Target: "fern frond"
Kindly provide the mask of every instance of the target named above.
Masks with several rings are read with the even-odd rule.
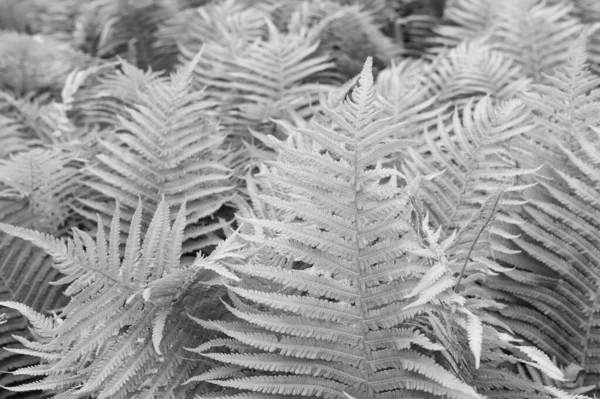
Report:
[[[543,85],[532,85],[528,91],[522,97],[533,113],[533,118],[538,127],[532,133],[532,144],[543,158],[544,162],[563,169],[566,160],[564,154],[556,149],[554,142],[547,140],[548,135],[572,150],[577,150],[577,144],[573,141],[574,136],[585,136],[585,132],[588,126],[596,126],[600,124],[600,120],[594,108],[600,101],[600,79],[588,70],[586,46],[587,36],[583,33],[573,45],[565,64],[546,77],[547,83]]]
[[[153,211],[163,196],[170,206],[186,203],[188,226],[184,233],[185,251],[196,250],[213,245],[211,236],[223,228],[224,223],[211,217],[233,196],[233,186],[229,180],[231,175],[225,151],[220,149],[224,137],[213,116],[214,103],[206,98],[204,92],[192,92],[190,70],[199,61],[197,56],[190,65],[183,67],[168,80],[154,79],[148,81],[143,89],[138,91],[139,101],[129,112],[129,118],[119,118],[119,131],[114,140],[99,140],[105,152],[97,156],[98,164],[89,168],[89,173],[96,178],[86,184],[104,196],[118,201],[125,207],[122,211],[124,220],[130,220],[139,197],[144,200],[144,205],[148,211]],[[105,214],[111,211],[102,202],[92,199],[82,201],[88,208]],[[91,219],[92,213],[86,209],[79,210]]]
[[[412,349],[410,342],[418,342],[431,349],[440,349],[424,337],[407,321],[424,310],[406,311],[404,323],[398,313],[408,302],[409,282],[401,282],[402,268],[410,268],[408,249],[414,241],[408,220],[410,203],[402,186],[405,180],[402,174],[381,164],[380,160],[411,143],[391,138],[395,128],[376,106],[370,60],[368,60],[359,79],[359,85],[338,109],[325,109],[338,128],[330,128],[313,122],[308,128],[294,130],[286,142],[270,139],[273,146],[284,154],[259,176],[274,188],[273,196],[262,196],[264,201],[277,209],[281,221],[248,219],[256,234],[265,234],[260,249],[253,258],[256,267],[233,266],[237,273],[248,276],[229,289],[234,303],[232,311],[248,324],[211,322],[221,331],[248,347],[237,356],[210,351],[209,357],[261,372],[259,377],[223,378],[209,380],[217,385],[282,397],[304,394],[340,398],[347,392],[359,397],[382,398],[392,392],[400,394],[403,389],[458,398],[478,397],[474,390],[450,374],[430,357]],[[300,268],[282,268],[264,263],[270,252],[301,263]],[[267,358],[273,362],[272,369],[266,364]],[[388,331],[399,333],[395,340]],[[400,344],[401,335],[407,341]],[[218,340],[215,345],[227,344]],[[243,236],[253,240],[251,234]]]
[[[402,173],[388,167],[394,155],[412,143],[394,138],[395,126],[377,106],[369,59],[351,96],[338,105],[323,101],[327,125],[312,121],[306,128],[282,122],[291,133],[285,142],[270,137],[271,145],[281,153],[277,160],[269,162],[257,178],[266,188],[260,199],[273,208],[272,219],[245,219],[241,236],[253,249],[247,261],[230,267],[244,278],[228,285],[232,305],[227,306],[242,322],[196,320],[201,326],[218,330],[231,339],[218,339],[191,350],[233,366],[197,378],[234,390],[218,397],[235,398],[239,389],[251,398],[259,394],[279,397],[310,395],[344,399],[347,394],[363,398],[420,397],[480,397],[479,386],[487,396],[500,398],[516,389],[521,396],[544,397],[544,386],[524,379],[507,367],[496,375],[508,381],[496,391],[490,376],[502,364],[522,364],[530,361],[552,373],[556,370],[547,362],[529,358],[512,343],[503,341],[505,326],[483,309],[502,307],[487,296],[471,273],[465,281],[465,290],[453,292],[462,257],[446,255],[460,236],[442,237],[442,229],[431,229],[426,218],[415,216],[421,210],[414,199],[423,177],[408,182]],[[448,321],[441,329],[457,329],[433,332],[425,319],[436,314]],[[499,128],[494,143],[521,133],[518,129],[511,133]],[[482,219],[491,220],[494,213],[483,206]],[[465,126],[476,125],[467,110]],[[462,146],[475,140],[475,136],[460,140]],[[455,348],[453,339],[471,348]],[[462,337],[444,340],[449,333]],[[464,358],[465,350],[472,354],[472,360]],[[491,106],[488,100],[480,106]]]
[[[573,4],[566,2],[549,5],[547,1],[527,0],[513,0],[502,2],[470,0],[460,0],[453,3],[447,10],[446,17],[449,23],[440,27],[438,33],[444,45],[457,45],[460,41],[488,36],[494,47],[515,60],[522,68],[524,72],[536,82],[542,82],[545,74],[550,73],[565,62],[570,46],[582,31],[583,25],[572,14]]]
[[[559,398],[580,397],[554,387],[548,384],[552,381],[545,374],[542,380],[530,379],[519,371],[526,367],[542,370],[548,367],[546,371],[551,376],[561,381],[564,377],[563,373],[552,363],[548,357],[536,348],[532,349],[521,345],[517,345],[514,338],[493,328],[485,322],[482,323],[483,331],[483,340],[481,348],[481,366],[475,369],[474,364],[453,354],[462,353],[471,345],[471,340],[464,336],[473,333],[466,328],[471,322],[458,318],[450,318],[437,314],[429,316],[430,325],[436,335],[448,350],[439,353],[443,363],[455,370],[460,377],[476,385],[479,393],[491,398],[505,398],[509,397],[520,398]]]
[[[73,153],[56,150],[35,149],[13,155],[10,160],[0,160],[0,182],[3,186],[0,192],[0,200],[3,204],[0,214],[0,220],[5,223],[15,223],[21,226],[30,227],[37,225],[45,226],[48,231],[57,232],[59,225],[63,223],[73,211],[69,208],[73,203],[80,187],[81,171],[81,164]]]
[[[8,158],[9,154],[26,150],[28,145],[27,136],[21,130],[18,121],[0,111],[0,159],[4,159]]]
[[[248,126],[257,129],[272,118],[289,118],[289,113],[308,119],[315,111],[319,96],[329,85],[316,83],[313,77],[333,67],[328,56],[317,54],[318,42],[314,40],[310,32],[286,33],[281,32],[267,19],[266,28],[268,33],[264,39],[259,38],[241,48],[237,48],[241,43],[237,43],[225,53],[218,42],[209,42],[205,48],[206,58],[200,62],[195,75],[196,81],[207,86],[207,93],[222,104],[223,123],[235,136],[248,137]]]
[[[498,291],[514,309],[509,308],[498,311],[514,331],[533,342],[547,353],[557,358],[562,366],[573,363],[585,369],[582,384],[596,384],[600,368],[593,345],[600,339],[596,330],[600,281],[598,242],[599,231],[597,193],[599,163],[597,117],[594,110],[598,103],[598,79],[588,71],[585,61],[585,35],[573,47],[568,63],[547,77],[547,84],[534,86],[525,98],[533,113],[535,125],[529,136],[530,148],[536,149],[539,159],[553,166],[547,169],[536,187],[528,192],[530,201],[523,209],[522,221],[517,232],[521,235],[511,239],[524,254],[510,257],[502,256],[502,260],[522,271],[522,276],[539,275],[541,279],[520,278],[508,272],[509,280],[489,280],[489,287]]]
[[[62,89],[64,97],[62,102],[55,101],[46,96],[18,98],[8,93],[0,92],[0,121],[3,125],[3,130],[0,134],[0,141],[3,145],[0,154],[4,160],[11,154],[40,147],[53,146],[72,151],[79,149],[86,138],[87,130],[82,129],[76,132],[72,131],[71,121],[67,117],[66,113],[71,104],[64,103],[69,101],[67,91],[76,87],[70,80],[71,74],[66,77],[65,85]]]
[[[443,53],[434,59],[426,76],[429,80],[432,94],[437,95],[439,103],[464,104],[470,99],[488,96],[495,100],[507,100],[512,98],[527,85],[528,79],[524,78],[521,67],[508,57],[483,40],[479,39],[460,43],[457,47]]]
[[[445,170],[441,176],[424,184],[422,198],[436,225],[441,225],[448,229],[460,228],[475,210],[486,202],[490,194],[500,187],[507,188],[517,183],[516,177],[533,173],[537,170],[520,168],[513,150],[515,146],[511,141],[529,131],[533,126],[527,124],[528,113],[524,104],[516,100],[506,102],[494,107],[490,98],[484,98],[475,104],[469,102],[462,112],[462,121],[458,111],[454,112],[451,120],[447,121],[439,118],[436,132],[425,131],[425,144],[418,148],[410,150],[404,166],[405,173],[410,176],[429,175],[441,170]],[[522,191],[526,186],[521,187],[517,185],[508,191]],[[507,201],[506,205],[519,205],[518,201],[513,203]]]
[[[159,73],[150,71],[143,71],[124,60],[120,60],[117,64],[113,63],[103,65],[102,67],[91,70],[83,88],[76,93],[74,108],[75,113],[74,118],[77,124],[97,125],[101,128],[111,128],[118,124],[119,116],[130,120],[130,115],[127,108],[142,104],[139,93],[145,92],[145,88],[153,82],[159,79]]]
[[[3,302],[3,306],[19,310],[32,322],[38,341],[22,341],[29,350],[16,349],[15,353],[36,354],[43,359],[43,367],[33,375],[45,375],[43,381],[8,388],[19,392],[40,389],[60,389],[68,393],[67,398],[90,394],[106,398],[177,397],[182,391],[177,387],[194,372],[201,371],[205,364],[182,356],[183,346],[199,342],[201,335],[190,320],[178,316],[186,308],[195,314],[203,302],[190,304],[188,295],[191,288],[200,289],[198,284],[206,275],[204,263],[213,262],[227,263],[227,251],[238,247],[223,247],[215,252],[215,257],[200,261],[186,269],[179,264],[186,211],[183,205],[172,225],[169,220],[169,207],[162,200],[142,240],[140,238],[142,203],[138,205],[131,224],[123,259],[119,250],[120,239],[119,212],[115,213],[107,237],[100,219],[95,240],[85,233],[75,229],[73,239],[59,240],[32,230],[0,224],[1,231],[26,240],[43,249],[54,259],[55,267],[67,276],[60,281],[69,285],[66,294],[70,296],[70,302],[59,314],[57,319],[48,318],[19,303]]]
[[[377,76],[376,83],[378,99],[385,110],[386,114],[397,116],[395,122],[403,121],[408,124],[412,118],[427,119],[432,118],[424,112],[434,102],[435,98],[430,98],[428,81],[422,72],[429,67],[429,63],[423,60],[419,60],[405,59],[381,71]],[[419,133],[424,130],[420,128]]]
[[[81,162],[74,153],[57,150],[37,149],[20,152],[6,160],[0,160],[0,223],[12,223],[23,228],[38,226],[45,231],[55,234],[61,233],[73,213],[71,206],[75,201],[75,196],[81,194]],[[49,284],[60,277],[58,271],[53,269],[51,259],[31,244],[0,234],[0,301],[20,301],[45,315],[65,303],[60,288]],[[0,331],[0,341],[5,345],[17,345],[21,344],[12,337],[19,334],[31,339],[26,322],[16,311],[10,311],[8,321]],[[2,357],[2,371],[7,371],[35,364],[35,359],[22,352],[7,352]],[[1,385],[11,385],[27,381],[21,377],[2,378],[0,380]]]

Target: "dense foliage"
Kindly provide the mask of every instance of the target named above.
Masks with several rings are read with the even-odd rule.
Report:
[[[600,2],[557,0],[213,0],[7,0],[0,2],[0,398],[324,398],[328,399],[455,398],[579,399],[600,396],[600,76]]]

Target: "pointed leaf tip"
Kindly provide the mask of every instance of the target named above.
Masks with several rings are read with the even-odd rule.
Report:
[[[373,60],[372,56],[368,56],[363,66],[362,72],[361,74],[369,73],[370,75],[372,72],[372,68]]]
[[[373,77],[372,70],[373,60],[371,56],[368,56],[364,64],[360,75],[359,82],[360,86],[365,86],[369,81],[372,85]]]

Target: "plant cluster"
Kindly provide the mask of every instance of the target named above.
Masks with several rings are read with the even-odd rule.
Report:
[[[203,398],[239,399],[298,398],[582,399],[600,396],[600,31],[600,2],[577,0],[296,0],[290,1],[256,0],[7,0],[0,7],[0,398]]]

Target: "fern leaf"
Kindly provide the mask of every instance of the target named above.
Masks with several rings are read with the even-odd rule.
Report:
[[[222,44],[210,41],[205,50],[206,60],[201,61],[201,67],[197,68],[195,77],[198,82],[207,86],[207,94],[221,103],[224,126],[236,136],[248,139],[248,127],[258,129],[272,118],[282,118],[291,119],[288,115],[293,114],[306,119],[315,112],[320,94],[332,86],[323,82],[319,85],[314,77],[334,67],[327,54],[316,54],[319,44],[309,31],[282,33],[269,19],[265,17],[266,39],[257,38],[243,47],[223,51]]]
[[[120,241],[119,211],[115,212],[109,233],[105,234],[101,218],[95,240],[83,232],[75,230],[73,239],[63,240],[55,239],[48,235],[23,228],[0,224],[0,231],[28,240],[46,251],[55,260],[55,266],[65,274],[70,285],[66,291],[71,300],[56,319],[43,316],[24,305],[12,302],[1,302],[3,306],[19,310],[32,322],[38,342],[20,339],[30,354],[38,353],[48,366],[37,369],[34,374],[46,376],[42,381],[8,388],[15,391],[27,391],[39,389],[60,389],[73,395],[93,394],[99,397],[123,398],[162,397],[162,392],[177,390],[180,383],[187,379],[194,370],[204,370],[204,363],[193,360],[182,361],[180,353],[184,343],[200,342],[201,336],[193,334],[190,328],[172,315],[179,315],[185,307],[185,302],[179,302],[189,288],[202,281],[202,263],[195,267],[182,267],[179,262],[186,208],[182,206],[173,224],[169,222],[169,207],[162,200],[141,241],[142,201],[135,211],[124,251],[125,257],[121,258],[119,245]],[[227,264],[226,246],[222,246],[211,262]],[[159,370],[151,376],[146,375],[144,370],[153,369]],[[146,378],[150,379],[149,388],[143,382]]]
[[[8,200],[14,204],[9,208],[7,203],[0,212],[0,219],[5,223],[14,223],[24,227],[31,227],[34,220],[41,225],[47,226],[47,231],[58,232],[58,226],[66,220],[72,212],[70,206],[74,204],[74,197],[81,193],[81,179],[80,164],[77,160],[76,154],[58,150],[35,149],[13,155],[10,160],[0,160],[0,181],[5,187],[0,193],[0,200]]]
[[[494,49],[493,45],[487,43],[482,39],[461,42],[457,47],[437,56],[427,67],[425,76],[430,95],[435,95],[438,103],[445,104],[465,105],[470,101],[487,96],[494,100],[499,101],[511,99],[527,86],[528,79],[524,78],[521,68],[511,58]]]
[[[120,117],[118,124],[120,131],[113,140],[100,140],[104,152],[97,156],[98,163],[89,169],[89,174],[95,177],[87,185],[104,196],[118,201],[122,207],[121,212],[125,220],[130,220],[140,197],[148,211],[154,212],[164,196],[167,204],[177,206],[186,201],[186,216],[188,224],[184,230],[184,246],[186,250],[195,250],[212,245],[201,242],[224,228],[222,224],[210,217],[232,198],[234,185],[230,182],[231,173],[226,155],[220,148],[224,138],[213,117],[214,105],[203,92],[192,92],[191,87],[191,72],[200,59],[200,52],[196,58],[173,74],[169,79],[148,79],[129,110],[127,118]],[[95,199],[87,199],[81,204],[106,215],[107,207]],[[90,210],[79,209],[82,214],[88,215]],[[174,220],[168,214],[166,219]],[[146,227],[149,220],[143,220]]]
[[[599,102],[597,87],[600,81],[587,69],[585,47],[587,38],[583,34],[574,44],[566,63],[548,76],[545,84],[533,86],[524,98],[532,113],[535,125],[527,141],[531,149],[536,151],[540,159],[553,167],[540,172],[539,184],[528,190],[529,202],[523,208],[522,221],[515,232],[520,235],[510,240],[522,251],[522,255],[502,256],[501,260],[514,267],[521,274],[507,273],[508,279],[490,279],[487,284],[515,307],[498,311],[513,330],[556,359],[560,365],[575,364],[584,368],[582,384],[596,383],[599,370],[592,347],[598,335],[592,326],[597,315],[598,291],[599,282],[597,269],[598,253],[597,186],[598,153],[597,149],[598,133],[595,127],[598,122],[596,113],[592,111]],[[533,275],[543,276],[538,280],[530,280]]]
[[[269,145],[281,152],[277,159],[266,164],[256,178],[255,201],[264,201],[262,219],[244,218],[240,238],[249,246],[249,257],[231,266],[241,281],[227,282],[231,300],[225,306],[242,321],[195,320],[203,327],[218,330],[226,336],[189,350],[231,365],[231,369],[221,368],[209,382],[232,390],[216,396],[226,398],[261,394],[282,397],[309,395],[345,398],[345,392],[355,397],[381,399],[407,395],[411,397],[502,397],[513,392],[534,397],[544,391],[544,387],[498,365],[527,364],[530,360],[514,344],[498,338],[507,327],[487,311],[503,307],[488,296],[478,283],[485,273],[468,273],[462,292],[453,292],[462,259],[459,252],[447,256],[461,236],[457,234],[444,235],[444,228],[432,228],[422,213],[416,193],[421,182],[441,177],[433,166],[412,182],[397,170],[389,167],[398,154],[414,143],[394,137],[396,127],[379,107],[371,73],[372,64],[368,59],[351,95],[341,102],[323,100],[324,117],[296,127],[288,122],[280,122],[289,134],[285,143],[271,136]],[[508,151],[494,146],[526,132],[508,121],[501,122],[497,139],[482,139],[490,123],[483,107],[491,107],[489,100],[483,100],[476,118],[465,108],[465,130],[471,133],[446,135],[445,142],[467,149],[480,139],[500,154],[495,161],[505,161]],[[494,206],[500,195],[488,199],[483,193],[494,193],[498,185],[475,179],[480,202],[468,201],[469,215],[483,204],[479,215],[483,222],[477,231],[495,214]],[[494,176],[500,182],[513,182],[515,175],[532,173],[538,169],[514,171],[507,165]],[[521,103],[510,103],[507,109],[517,109],[522,121],[527,118]],[[454,119],[456,131],[462,128],[458,112]],[[512,190],[519,192],[531,186],[518,184]],[[519,222],[516,217],[505,215],[503,220]],[[455,152],[457,163],[465,159]],[[512,205],[522,205],[522,201],[513,200]]]
[[[163,333],[165,326],[166,320],[170,312],[167,308],[162,310],[158,311],[153,321],[152,326],[153,324],[152,331],[152,340],[154,349],[158,355],[163,355],[160,349],[160,345],[163,337]]]
[[[467,326],[468,328],[469,346],[473,355],[475,359],[475,367],[476,369],[480,367],[481,355],[482,350],[483,332],[483,328],[481,320],[477,316],[471,312],[467,310],[462,310],[467,314],[468,322]]]
[[[317,395],[344,398],[344,391],[360,397],[383,398],[390,392],[399,393],[404,389],[453,397],[479,397],[472,388],[454,377],[428,355],[414,351],[413,344],[436,352],[441,348],[409,324],[416,315],[426,311],[426,306],[402,311],[409,302],[407,296],[416,283],[409,270],[419,270],[419,276],[425,268],[411,268],[408,251],[416,243],[409,224],[410,204],[403,174],[382,164],[381,158],[406,148],[411,142],[392,138],[394,128],[377,107],[369,59],[352,94],[336,109],[325,108],[329,118],[339,128],[331,128],[316,124],[297,130],[290,125],[291,134],[286,143],[269,138],[282,155],[259,175],[260,181],[268,181],[274,191],[259,198],[275,209],[279,220],[243,219],[249,226],[241,237],[251,245],[257,244],[250,266],[243,263],[231,267],[245,278],[228,286],[233,305],[227,307],[246,323],[209,322],[199,321],[201,325],[211,325],[244,345],[231,354],[214,352],[219,345],[230,346],[230,341],[221,339],[192,351],[205,351],[208,357],[262,373],[254,377],[220,378],[209,381],[220,386],[280,396]],[[300,263],[298,267],[282,267],[281,256]]]
[[[17,310],[29,319],[32,324],[34,328],[42,330],[52,330],[56,328],[54,321],[50,318],[44,316],[27,306],[16,302],[1,302],[0,305],[2,306],[11,308]]]
[[[566,61],[571,43],[581,33],[583,26],[572,14],[573,4],[567,3],[539,2],[535,0],[512,0],[501,3],[491,1],[459,0],[446,10],[447,23],[438,28],[439,40],[446,46],[453,46],[464,40],[486,37],[494,47],[515,60],[535,82],[542,82],[545,74],[550,73]]]
[[[544,370],[545,374],[554,379],[559,380],[564,380],[564,375],[556,366],[548,356],[548,355],[543,352],[537,348],[533,347],[524,346],[520,346],[517,348],[527,354],[533,361],[532,365],[537,368]]]

